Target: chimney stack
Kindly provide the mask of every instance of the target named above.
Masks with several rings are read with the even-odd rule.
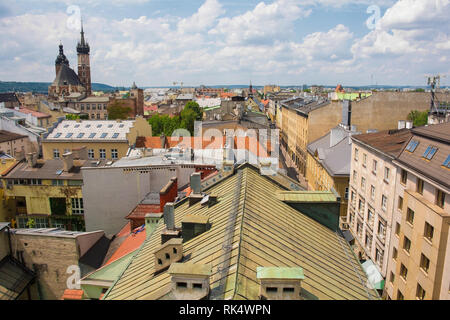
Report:
[[[37,159],[37,153],[35,152],[31,153],[27,153],[26,157],[26,161],[27,161],[29,167],[34,167],[36,165]]]
[[[343,100],[342,113],[342,124],[348,129],[351,125],[351,104],[350,100]]]
[[[413,121],[406,121],[406,129],[412,129],[413,127]]]
[[[68,173],[73,166],[73,154],[72,152],[68,152],[68,153],[63,154],[63,171]]]
[[[177,177],[172,177],[165,187],[162,188],[160,192],[160,212],[163,212],[165,207],[166,203],[169,203],[174,202],[177,196],[178,192],[177,181]]]
[[[199,172],[194,172],[196,173],[192,173],[190,179],[190,186],[192,190],[192,193],[198,195],[196,194],[201,194],[201,173]]]
[[[399,120],[398,123],[398,129],[400,130],[405,128],[406,126],[406,124],[405,120]]]
[[[175,230],[174,210],[174,204],[171,202],[167,203],[166,203],[164,207],[164,221],[167,230]]]

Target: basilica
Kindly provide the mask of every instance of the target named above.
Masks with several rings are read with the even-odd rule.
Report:
[[[77,45],[78,67],[78,74],[69,66],[69,62],[64,53],[63,46],[61,43],[59,46],[59,54],[55,61],[55,69],[56,77],[48,89],[49,98],[55,100],[64,100],[70,96],[87,97],[91,95],[91,85],[90,62],[89,53],[90,55],[90,49],[89,45],[86,41],[84,35],[83,26],[81,26],[81,38]]]

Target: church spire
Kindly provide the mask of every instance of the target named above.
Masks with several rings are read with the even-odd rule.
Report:
[[[89,45],[85,40],[84,34],[83,23],[83,22],[81,18],[81,33],[80,31],[81,37],[80,42],[78,42],[77,49],[77,53],[82,54],[89,54],[89,50],[90,51]]]

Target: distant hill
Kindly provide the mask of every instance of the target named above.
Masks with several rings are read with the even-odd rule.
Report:
[[[0,81],[0,93],[5,92],[31,92],[35,93],[48,94],[48,86],[52,83],[42,82],[6,82]],[[92,91],[112,91],[116,89],[116,88],[108,85],[97,83],[92,83]]]

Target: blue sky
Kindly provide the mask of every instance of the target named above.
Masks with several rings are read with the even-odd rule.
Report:
[[[80,14],[83,18],[86,35],[91,47],[92,81],[127,87],[134,81],[140,86],[165,86],[181,80],[187,85],[247,84],[251,81],[257,85],[272,83],[283,85],[319,84],[368,85],[372,84],[401,85],[425,85],[425,75],[435,73],[450,74],[450,0],[268,0],[264,1],[210,0],[18,0],[14,1],[0,0],[0,81],[54,81],[54,64],[60,39],[72,67],[76,66],[75,46],[79,37],[78,22]],[[380,14],[376,24],[367,25],[366,20],[375,16],[377,10]],[[368,8],[375,5],[375,11],[367,12]],[[444,85],[449,81],[444,78]]]

